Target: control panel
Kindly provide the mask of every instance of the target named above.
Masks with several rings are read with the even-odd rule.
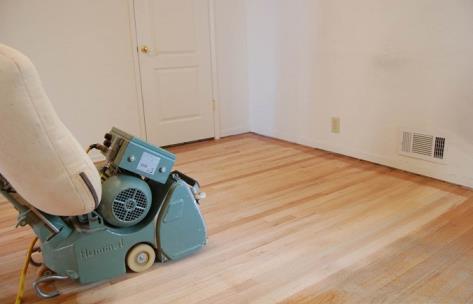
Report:
[[[117,167],[134,173],[143,176],[160,183],[165,184],[172,169],[176,159],[175,155],[161,148],[151,145],[144,141],[114,127],[105,137],[109,148],[106,154],[107,159],[111,162],[111,164]]]

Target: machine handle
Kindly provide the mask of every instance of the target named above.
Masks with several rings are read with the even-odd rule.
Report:
[[[45,276],[41,277],[35,281],[33,283],[33,287],[35,290],[38,296],[44,299],[46,299],[58,296],[60,293],[56,288],[55,290],[48,292],[42,290],[40,285],[47,282],[59,280],[65,280],[70,278],[68,276],[54,275],[48,275],[50,276]]]

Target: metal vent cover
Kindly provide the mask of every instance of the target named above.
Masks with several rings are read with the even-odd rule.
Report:
[[[412,151],[410,152],[430,157],[432,156],[433,148],[433,136],[429,135],[421,134],[417,133],[413,133],[412,140]]]
[[[440,159],[444,159],[445,149],[445,144],[446,140],[445,137],[436,137],[435,139],[434,154],[434,158]]]
[[[117,196],[113,202],[112,207],[113,213],[117,220],[127,225],[132,225],[141,221],[146,215],[150,207],[150,201],[148,201],[146,196],[141,190],[134,188],[128,188],[128,189],[121,191]]]
[[[411,132],[403,131],[402,134],[402,140],[401,147],[401,151],[408,153],[412,152],[411,151],[412,141],[412,134]]]
[[[442,136],[437,136],[429,134],[425,132],[418,132],[405,130],[401,130],[400,135],[401,137],[399,150],[400,154],[417,158],[425,160],[428,160],[437,162],[441,161],[442,163],[445,159],[446,149],[446,137]]]

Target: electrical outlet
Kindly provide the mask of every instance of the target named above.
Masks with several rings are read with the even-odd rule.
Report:
[[[338,117],[332,117],[331,122],[331,132],[336,134],[340,133],[340,118]]]

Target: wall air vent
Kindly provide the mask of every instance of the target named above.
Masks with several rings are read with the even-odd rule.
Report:
[[[439,159],[444,159],[445,149],[445,143],[446,139],[443,137],[436,137],[435,140],[434,153],[433,157]]]
[[[414,133],[413,132],[412,139],[412,153],[418,154],[430,157],[432,156],[433,148],[433,136],[429,135]]]
[[[403,155],[417,158],[430,161],[439,162],[444,162],[446,153],[446,137],[427,134],[419,132],[402,130],[400,133],[400,142],[399,153]]]
[[[402,144],[401,151],[406,153],[410,153],[411,152],[412,140],[412,134],[411,132],[403,131],[402,134]]]

